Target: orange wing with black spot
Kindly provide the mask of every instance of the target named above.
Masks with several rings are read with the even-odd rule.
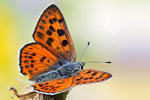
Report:
[[[44,11],[40,18],[38,22],[35,30],[33,36],[35,40],[36,41],[41,44],[51,52],[59,57],[59,58],[68,60],[69,61],[75,61],[75,56],[76,58],[74,46],[70,35],[67,27],[63,16],[60,11],[55,5],[51,5]]]
[[[24,46],[20,51],[20,59],[19,57],[20,63],[20,72],[24,75],[28,75],[30,80],[34,79],[34,77],[45,72],[50,70],[54,70],[63,64],[65,64],[67,61],[72,62],[70,61],[74,62],[76,58],[76,55],[73,43],[68,30],[63,16],[58,8],[54,5],[50,5],[42,14],[36,26],[33,36],[36,42],[34,43],[30,43]]]
[[[80,71],[74,76],[67,78],[63,79],[59,79],[51,81],[43,82],[44,83],[33,84],[32,87],[33,87],[35,91],[37,91],[41,93],[52,95],[54,95],[65,91],[69,89],[78,85],[93,83],[101,82],[108,79],[112,77],[112,75],[106,72],[90,69],[86,69],[81,71]]]
[[[73,80],[74,80],[72,84],[72,87],[74,87],[78,85],[85,84],[94,83],[101,82],[108,79],[112,77],[112,75],[106,72],[96,70],[92,69],[87,69],[80,71],[75,75]]]
[[[21,49],[20,54],[20,63],[21,73],[24,75],[28,75],[30,80],[32,80],[32,78],[38,74],[42,74],[40,73],[45,72],[47,71],[56,69],[59,65],[59,63],[58,63],[60,59],[57,58],[53,53],[49,52],[46,48],[41,45],[37,43],[31,43],[26,45]]]
[[[33,84],[32,86],[34,89],[34,90],[39,92],[42,93],[50,95],[54,95],[59,93],[64,92],[69,89],[70,89],[70,87],[72,83],[73,77],[68,77],[70,78],[63,79],[59,79],[51,81],[49,81],[37,84]]]

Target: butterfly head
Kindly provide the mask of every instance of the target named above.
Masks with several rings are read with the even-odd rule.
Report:
[[[85,64],[85,62],[78,62],[80,61],[76,62],[76,65],[82,70],[84,68]]]

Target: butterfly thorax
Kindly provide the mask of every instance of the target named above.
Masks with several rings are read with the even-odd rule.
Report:
[[[70,62],[68,63],[57,69],[57,70],[61,76],[62,76],[66,77],[64,78],[74,76],[78,71],[82,70],[85,64],[86,63],[81,62],[78,62],[74,63]]]
[[[84,62],[74,62],[76,63],[72,62],[69,62],[59,67],[55,70],[51,70],[48,72],[41,75],[34,79],[35,83],[39,83],[43,82],[57,79],[66,78],[73,76],[79,71],[82,70],[85,64]]]

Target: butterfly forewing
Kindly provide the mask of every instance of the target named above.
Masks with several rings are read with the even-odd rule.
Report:
[[[77,85],[86,84],[92,83],[101,82],[108,79],[112,77],[112,75],[106,72],[96,70],[90,69],[87,69],[80,71],[74,76],[74,80],[72,86],[73,87]]]
[[[73,43],[68,30],[63,16],[60,11],[55,5],[51,5],[44,11],[40,18],[38,22],[35,30],[33,36],[36,41],[41,44],[45,47],[51,52],[55,54],[55,55],[61,59],[69,61],[74,61],[75,59],[75,52]]]
[[[30,80],[31,79],[37,75],[50,70],[55,69],[59,66],[56,65],[61,65],[67,62],[72,61],[74,62],[76,57],[74,48],[73,43],[68,30],[63,16],[58,8],[54,5],[50,5],[42,14],[36,26],[33,36],[34,38],[38,43],[31,43],[26,45],[21,49],[20,54],[20,63],[21,73],[24,75],[28,75]],[[36,54],[35,56],[33,55]]]

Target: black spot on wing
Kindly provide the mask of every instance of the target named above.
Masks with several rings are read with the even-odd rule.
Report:
[[[25,68],[29,68],[29,65],[25,65]]]
[[[29,63],[29,60],[25,60],[24,63]]]
[[[79,81],[84,77],[81,77],[76,80]]]
[[[85,73],[88,74],[92,72],[90,69],[88,72]]]
[[[62,18],[57,21],[60,23],[61,23],[65,20]]]
[[[50,15],[52,15],[52,13],[50,12],[47,13]]]
[[[77,85],[81,83],[81,81],[79,81],[76,83]]]
[[[45,15],[46,18],[49,18],[47,17],[49,16]]]
[[[90,75],[94,76],[98,73],[96,72],[95,72]]]
[[[40,62],[43,62],[46,58],[44,55],[40,60]]]
[[[99,78],[102,78],[103,75],[100,75]]]
[[[28,56],[24,56],[24,58],[30,58]]]
[[[53,26],[50,26],[49,29],[53,31],[54,33],[55,31],[55,30]]]
[[[47,30],[46,32],[50,37],[52,34],[53,33],[49,30]]]
[[[51,42],[47,41],[47,43],[46,41],[47,45],[51,46]]]
[[[44,36],[41,32],[37,32],[37,36],[41,39],[43,39]]]
[[[55,18],[52,19],[54,20],[52,21],[57,22],[57,19]]]
[[[84,78],[84,80],[87,80],[89,78]]]
[[[63,36],[65,33],[63,29],[57,29],[57,32],[59,36]]]
[[[35,56],[36,56],[36,53],[33,53],[30,55]]]
[[[31,54],[28,52],[24,52],[24,54]]]
[[[31,70],[27,71],[31,74],[34,74],[32,72],[34,71]]]
[[[42,23],[45,24],[46,24],[46,21],[42,19]]]
[[[29,55],[29,59],[32,59],[34,57],[30,56]]]
[[[55,41],[51,38],[48,38],[49,43],[50,42],[51,42]]]
[[[56,14],[56,10],[54,9],[53,10]]]
[[[50,60],[47,60],[47,63],[50,63]]]
[[[51,45],[51,44],[54,40],[52,38],[48,38],[47,43],[50,47]]]
[[[57,88],[61,87],[59,86],[55,87]]]
[[[63,46],[67,46],[68,45],[68,41],[67,40],[63,40],[62,43]]]
[[[52,19],[49,19],[49,21],[52,25],[53,23]]]
[[[34,66],[34,64],[29,65],[33,68]]]
[[[38,83],[39,87],[41,87],[45,84],[39,84]]]
[[[93,79],[93,77],[89,77],[89,79]]]
[[[39,28],[42,30],[44,30],[44,27],[40,25],[39,24]]]

